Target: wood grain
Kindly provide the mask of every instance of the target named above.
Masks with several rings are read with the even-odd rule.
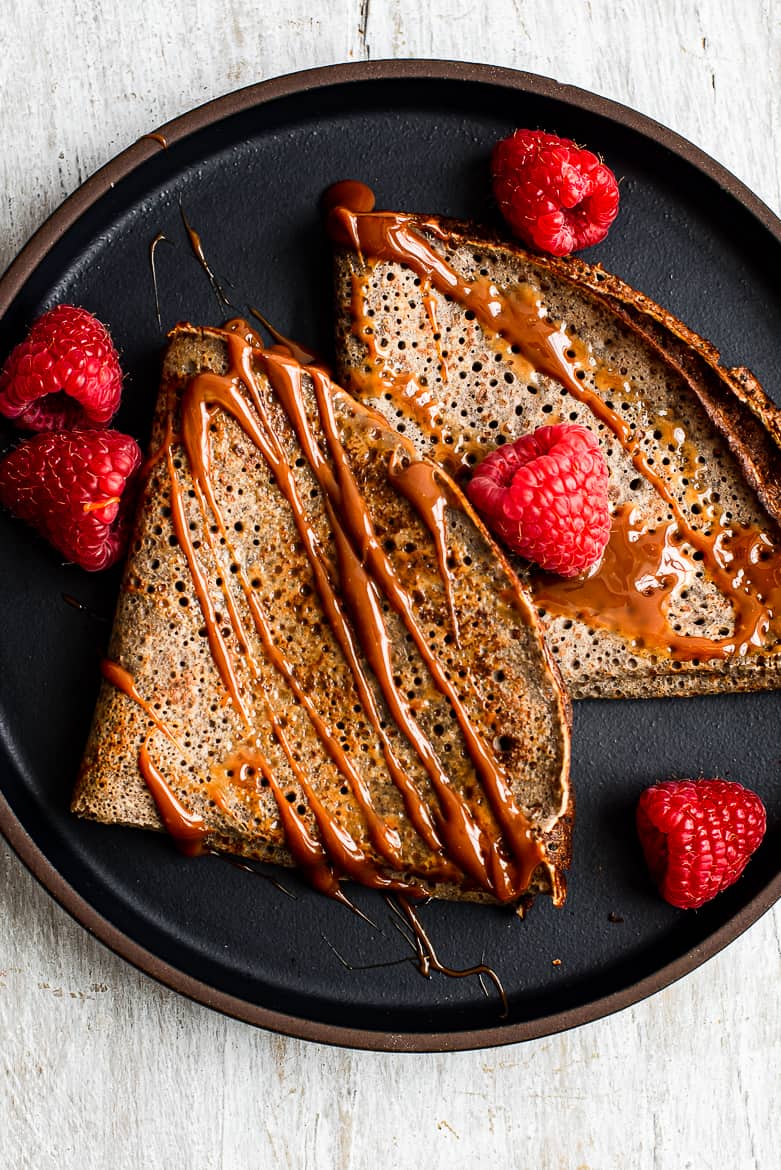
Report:
[[[776,909],[707,966],[644,1004],[569,1034],[503,1050],[436,1056],[393,1056],[346,1052],[274,1037],[216,1015],[161,988],[107,952],[59,910],[2,844],[0,863],[0,1164],[4,1169],[106,1170],[245,1170],[328,1166],[356,1170],[379,1160],[386,1170],[467,1168],[478,1158],[515,1170],[605,1170],[615,1168],[766,1170],[779,1162],[771,1112],[781,1089],[781,1033],[778,1002],[781,912]],[[273,7],[234,0],[63,1],[46,7],[5,0],[0,75],[0,267],[9,261],[29,234],[84,178],[135,138],[182,111],[231,89],[295,69],[362,57],[425,56],[477,59],[554,76],[628,103],[673,127],[719,158],[777,211],[781,205],[778,139],[781,109],[781,9],[771,1],[703,0],[699,3],[547,0],[434,0],[422,7],[418,0],[284,0]]]

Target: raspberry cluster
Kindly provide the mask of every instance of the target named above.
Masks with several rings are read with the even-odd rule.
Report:
[[[141,462],[141,451],[133,438],[106,428],[119,406],[123,377],[115,347],[105,326],[85,309],[59,304],[36,321],[25,339],[11,352],[0,374],[0,412],[24,429],[40,432],[20,442],[0,463],[0,503],[36,529],[68,559],[91,571],[106,568],[122,557],[128,540],[133,477]]]

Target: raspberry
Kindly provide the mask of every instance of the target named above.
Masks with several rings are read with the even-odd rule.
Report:
[[[562,577],[575,577],[600,561],[610,533],[607,490],[608,470],[594,433],[581,425],[559,424],[543,427],[491,452],[479,465],[466,491],[491,531],[519,555]]]
[[[614,174],[590,151],[580,148],[572,141],[539,131],[519,129],[511,136],[499,142],[494,149],[491,163],[494,195],[503,214],[514,234],[538,250],[560,256],[596,244],[603,240],[618,212],[619,190]]]
[[[737,880],[765,834],[766,812],[759,797],[738,783],[717,779],[666,781],[647,789],[641,795],[636,813],[637,828],[647,865],[663,897],[678,908],[698,908]]]
[[[76,426],[104,427],[108,424],[118,408],[121,394],[122,374],[115,348],[106,327],[86,310],[68,305],[60,305],[50,310],[35,322],[26,339],[13,349],[0,374],[0,413],[16,421],[19,426],[35,431],[61,430]]]
[[[88,570],[99,570],[114,564],[123,554],[129,534],[132,502],[128,484],[141,463],[142,454],[135,440],[114,430],[74,430],[58,433],[42,433],[24,440],[0,462],[0,500],[14,515],[30,524],[45,537],[69,560]]]

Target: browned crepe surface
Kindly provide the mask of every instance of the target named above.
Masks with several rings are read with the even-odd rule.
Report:
[[[329,625],[288,505],[258,450],[232,417],[218,410],[211,416],[212,483],[230,540],[221,537],[196,497],[185,451],[175,436],[172,443],[173,469],[184,495],[187,523],[253,722],[251,735],[228,699],[207,642],[204,619],[172,521],[169,469],[164,457],[151,464],[119,599],[109,656],[131,674],[139,693],[172,732],[182,751],[154,730],[148,745],[158,768],[183,805],[205,820],[210,846],[250,858],[292,864],[274,795],[258,773],[247,772],[255,749],[260,746],[283,790],[316,839],[319,833],[307,799],[273,731],[266,704],[278,715],[312,791],[377,866],[382,866],[354,797],[289,686],[265,654],[237,582],[240,565],[297,679],[362,774],[378,814],[399,833],[405,870],[437,897],[484,898],[465,878],[438,879],[439,859],[412,827],[356,688],[356,682]],[[513,792],[558,871],[569,865],[570,833],[568,705],[528,598],[454,484],[447,509],[448,561],[458,636],[454,628],[432,538],[416,511],[388,482],[389,464],[415,456],[410,445],[377,416],[336,389],[334,402],[341,439],[375,525],[434,651],[455,680],[464,703],[510,780]],[[75,813],[104,822],[160,829],[160,818],[138,767],[139,750],[154,726],[143,708],[104,681],[73,802]],[[396,679],[448,775],[486,832],[497,836],[497,828],[449,703],[437,687],[398,615],[383,605]],[[178,402],[191,377],[205,370],[226,371],[226,346],[219,332],[180,326],[174,332],[165,359],[151,451],[163,449],[169,408],[176,432]],[[261,375],[254,379],[282,442],[312,528],[326,554],[330,577],[338,582],[335,550],[322,495],[277,396]],[[362,656],[394,753],[433,809],[436,805],[429,778],[393,719]],[[307,412],[318,439],[323,439],[311,384],[304,376]],[[227,615],[232,604],[240,620],[247,646],[241,649]],[[541,865],[533,876],[532,889],[550,889],[549,874]],[[245,666],[250,657],[258,670],[254,680]]]
[[[522,288],[540,301],[551,322],[564,324],[572,358],[582,362],[584,385],[602,399],[642,437],[640,447],[672,492],[688,525],[703,532],[720,515],[736,525],[761,528],[780,549],[778,518],[781,507],[781,415],[748,370],[723,370],[714,348],[658,306],[611,275],[578,261],[536,257],[469,224],[413,216],[404,218],[464,281],[489,280],[501,291]],[[558,422],[580,423],[596,431],[609,466],[611,509],[632,507],[639,526],[656,531],[674,519],[667,505],[587,404],[576,401],[559,380],[539,371],[517,345],[483,327],[473,312],[399,262],[336,248],[337,376],[351,392],[386,415],[414,444],[465,484],[474,465],[490,450],[540,426]],[[637,645],[631,630],[606,629],[575,616],[553,614],[539,601],[546,636],[573,697],[642,697],[775,688],[781,684],[781,629],[778,615],[761,651],[723,659],[681,661],[676,654]],[[677,635],[723,639],[735,629],[733,606],[696,559],[670,596],[668,622]],[[529,566],[511,555],[513,565],[522,576]],[[625,380],[627,394],[616,393],[615,382]]]

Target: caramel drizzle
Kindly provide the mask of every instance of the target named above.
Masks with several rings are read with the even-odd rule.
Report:
[[[538,296],[528,286],[502,291],[486,276],[467,281],[423,239],[422,230],[441,236],[443,231],[435,221],[417,220],[402,213],[361,214],[339,206],[329,214],[328,228],[337,242],[352,247],[359,255],[406,265],[430,285],[474,313],[482,328],[515,344],[537,372],[557,381],[609,428],[632,463],[670,509],[682,539],[699,553],[715,584],[734,609],[734,632],[722,640],[676,635],[665,620],[664,641],[657,640],[657,647],[680,659],[721,658],[745,655],[762,647],[781,606],[781,566],[768,537],[758,529],[722,530],[714,536],[692,528],[666,482],[653,470],[629,426],[597,393],[584,384],[584,366],[569,356],[572,344],[563,325],[552,325]],[[630,614],[636,567],[633,558],[620,564],[627,601],[618,623],[603,626],[625,633],[654,636],[653,629],[636,628]],[[577,616],[576,586],[558,592],[559,612],[565,612],[563,598],[567,597],[568,615]],[[605,369],[612,383],[619,376]],[[759,544],[764,546],[761,557],[756,555]],[[659,624],[654,614],[652,626]]]
[[[303,818],[289,802],[276,780],[268,761],[260,749],[255,746],[253,758],[267,782],[276,802],[288,846],[295,862],[315,888],[351,907],[351,903],[342,892],[323,845],[310,834]],[[149,755],[149,735],[138,756],[139,770],[154,800],[164,826],[184,853],[192,855],[201,854],[208,831],[203,818],[187,809],[178,798]],[[131,675],[116,663],[105,659],[101,665],[103,676],[143,709],[158,729],[184,754],[172,732],[138,691]],[[274,714],[268,709],[274,730],[299,780],[306,784]],[[331,835],[329,819],[317,801],[313,807],[318,826],[327,841]],[[420,891],[411,886],[400,883],[384,882],[378,887],[419,895]],[[222,800],[221,805],[226,812],[227,807]]]
[[[510,838],[518,865],[513,873],[498,841],[489,846],[490,870],[480,856],[468,807],[455,793],[436,762],[439,798],[448,802],[440,831],[458,829],[448,847],[457,846],[459,862],[472,855],[471,870],[483,886],[506,898],[527,887],[534,869],[545,859],[542,845],[533,838],[529,824],[514,802],[508,783],[472,725],[457,694],[431,651],[412,611],[411,598],[404,592],[374,533],[365,504],[357,488],[337,432],[327,377],[319,370],[311,371],[329,449],[339,475],[338,481],[316,444],[307,435],[308,425],[300,387],[300,366],[279,354],[254,354],[263,360],[267,374],[289,415],[314,472],[333,506],[341,509],[339,525],[346,524],[346,535],[362,546],[362,559],[368,571],[403,618],[440,691],[449,699],[476,767],[498,820]],[[229,412],[264,456],[293,509],[305,547],[313,548],[301,504],[292,490],[292,475],[277,440],[278,451],[269,440],[270,421],[255,387],[252,365],[253,347],[235,332],[224,334],[229,353],[229,372],[225,375],[201,374],[188,386],[183,403],[183,440],[195,477],[214,511],[216,502],[210,494],[209,475],[208,427],[203,422],[207,402]],[[400,702],[393,712],[424,757],[430,748],[415,731]],[[372,665],[378,667],[386,698],[393,700],[387,661],[383,667],[375,654]],[[366,642],[387,643],[387,636],[378,613]],[[249,390],[255,410],[253,414],[239,388],[242,383]],[[326,585],[321,573],[317,575],[319,585]]]
[[[490,857],[494,890],[526,889],[536,866],[545,859],[543,846],[533,836],[529,821],[516,804],[507,778],[471,721],[463,703],[439,661],[429,648],[425,634],[415,616],[410,596],[403,588],[388,557],[376,535],[368,509],[356,482],[339,437],[332,396],[326,390],[332,384],[316,369],[312,375],[324,435],[336,468],[342,520],[348,536],[360,552],[361,563],[403,621],[436,686],[449,702],[465,740],[466,746],[498,823],[508,838],[518,866],[518,872],[512,876],[499,840],[491,844]],[[323,473],[324,461],[321,456],[313,468],[327,490],[331,472]],[[283,359],[269,356],[266,365],[272,385],[279,393],[273,370]],[[301,402],[301,422],[305,423],[306,416]],[[412,483],[407,481],[408,490],[412,490]],[[463,812],[469,811],[464,803]]]
[[[574,616],[590,625],[609,630],[631,628],[637,649],[677,654],[680,660],[696,661],[727,658],[737,653],[746,654],[746,645],[737,644],[735,634],[716,639],[693,635],[672,637],[667,613],[672,594],[690,581],[698,563],[684,550],[676,521],[662,524],[653,532],[634,525],[631,505],[619,508],[613,520],[611,536],[598,572],[582,579],[568,581],[540,575],[533,582],[535,600],[555,616]],[[761,559],[772,550],[764,533],[749,529],[731,531],[723,529],[712,538],[714,555],[729,573],[730,562],[752,566],[751,586],[772,602],[781,588],[781,562]],[[764,609],[756,600],[757,621],[752,645],[761,646],[765,638]],[[738,590],[743,568],[734,569],[734,585]]]
[[[452,968],[443,963],[439,958],[429,934],[424,927],[416,910],[403,895],[397,898],[398,906],[388,898],[389,907],[411,931],[411,940],[402,929],[402,934],[415,951],[419,973],[428,979],[433,970],[451,978],[465,978],[477,976],[489,978],[498,992],[501,1004],[500,1019],[506,1019],[509,1014],[509,1004],[504,987],[495,969],[483,963],[466,968]]]
[[[176,476],[171,448],[165,451],[171,487],[171,516],[173,529],[186,560],[198,601],[203,614],[207,638],[212,657],[221,679],[237,710],[248,728],[252,727],[252,718],[242,696],[238,677],[229,652],[209,589],[207,578],[200,564],[190,536],[181,487]]]
[[[275,735],[310,806],[321,836],[321,841],[312,837],[303,818],[296,807],[286,799],[265,756],[258,752],[259,766],[275,798],[288,845],[295,862],[303,871],[315,888],[353,908],[339,886],[339,873],[350,877],[362,884],[380,890],[406,893],[419,898],[423,892],[413,884],[386,877],[366,856],[348,832],[339,825],[316,795],[295,758],[276,714],[266,700],[264,706]]]
[[[422,295],[423,304],[431,326],[435,342],[442,381],[446,385],[449,380],[449,373],[447,364],[442,350],[440,330],[437,315],[436,301],[431,292],[430,285]]]
[[[183,442],[189,458],[195,485],[207,500],[229,548],[229,538],[210,481],[209,419],[211,406],[217,403],[234,418],[265,457],[293,512],[302,541],[309,554],[319,587],[324,587],[324,560],[313,532],[306,522],[304,508],[282,448],[274,432],[259,396],[255,392],[256,406],[263,423],[261,430],[234,382],[227,376],[203,374],[195,378],[186,392],[183,404]],[[375,813],[367,785],[296,679],[292,666],[273,641],[267,618],[241,564],[236,560],[238,578],[267,656],[285,680],[299,703],[307,713],[330,758],[348,782],[362,810],[372,842],[393,867],[400,867],[400,842],[397,834]],[[253,378],[251,365],[252,347],[232,332],[232,342],[242,348],[238,359],[243,381]],[[335,604],[330,611],[337,617]]]
[[[191,381],[182,402],[182,441],[189,458],[194,482],[207,501],[226,540],[228,535],[210,482],[211,458],[209,443],[210,411],[217,405],[232,416],[263,455],[292,509],[305,547],[309,552],[320,586],[325,585],[322,570],[323,557],[319,555],[314,534],[306,522],[305,513],[283,450],[255,387],[252,360],[254,347],[234,331],[224,335],[229,351],[229,373],[223,376],[203,373]],[[310,719],[330,758],[348,781],[364,815],[370,838],[380,854],[395,868],[401,868],[399,836],[375,813],[366,784],[296,678],[292,666],[274,643],[265,613],[240,564],[237,575],[268,659],[281,674]],[[335,823],[299,771],[298,778],[315,815],[326,849],[337,871],[375,888],[408,892],[420,896],[421,890],[412,884],[384,877],[372,864],[354,840]],[[238,385],[244,384],[250,391],[256,411],[253,415]],[[269,712],[277,737],[284,748],[284,741],[273,713]],[[203,609],[207,630],[214,619]],[[267,362],[285,360],[280,356],[267,354]],[[441,876],[453,876],[444,865]],[[425,824],[425,812],[417,816]]]
[[[180,801],[164,777],[150,757],[149,750],[149,735],[139,750],[138,765],[142,776],[153,798],[161,819],[166,830],[174,839],[181,850],[188,855],[193,856],[202,852],[207,830],[202,817],[188,810]]]
[[[108,659],[103,659],[100,665],[101,672],[104,678],[116,688],[141,707],[157,729],[165,735],[182,756],[186,755],[185,751],[166,723],[162,720],[152,705],[140,695],[132,675],[127,670],[117,663]]]
[[[307,522],[295,479],[290,471],[282,449],[277,440],[274,444],[275,474],[278,484],[291,508],[294,521],[312,570],[317,591],[330,625],[354,677],[363,708],[381,744],[385,761],[394,782],[401,791],[407,813],[416,830],[436,853],[442,847],[428,810],[414,783],[397,759],[387,734],[369,682],[360,662],[353,635],[342,604],[331,582],[326,559],[315,534]],[[272,441],[276,439],[263,400],[257,393],[253,378],[251,390],[254,405]],[[362,782],[353,790],[361,802],[365,813],[374,818],[368,791]],[[316,458],[309,431],[305,427],[298,435],[312,460]],[[332,509],[326,500],[332,527],[336,524]],[[253,593],[245,588],[248,602],[253,605]],[[348,772],[347,779],[352,785],[354,773]],[[295,413],[296,420],[301,418],[302,408]],[[284,379],[278,379],[278,392],[280,380],[284,394]],[[240,323],[233,323],[235,333]],[[252,377],[251,366],[246,376]],[[299,402],[294,391],[293,400]]]
[[[467,806],[456,794],[429,741],[414,718],[406,701],[399,693],[393,678],[392,649],[385,625],[376,586],[355,553],[335,509],[345,503],[342,487],[326,461],[310,430],[302,396],[300,367],[275,356],[266,355],[266,372],[296,431],[297,438],[321,487],[340,562],[340,577],[345,603],[353,619],[359,641],[397,725],[415,750],[429,777],[440,803],[441,815],[438,819],[438,830],[452,858],[484,888],[492,888],[484,859],[484,842]],[[404,774],[400,777],[391,772],[396,784],[403,778],[400,788],[413,824],[430,815],[413,782]],[[322,419],[330,406],[330,383],[320,371],[310,371],[315,386]],[[338,468],[343,471],[348,462],[334,427],[328,429],[327,439]],[[329,584],[330,597],[321,592],[329,618],[337,601]],[[350,651],[347,661],[363,675],[357,656]],[[341,616],[338,624],[349,638],[349,629]],[[372,692],[364,678],[365,691]],[[355,488],[355,498],[362,499]]]
[[[426,433],[435,435],[441,443],[443,435],[441,416],[443,407],[431,387],[420,385],[414,374],[408,371],[394,373],[389,370],[377,347],[374,321],[366,312],[364,281],[358,273],[351,273],[351,310],[354,331],[366,347],[368,364],[373,368],[368,374],[364,367],[367,363],[361,363],[350,371],[351,380],[369,393],[376,390],[377,386],[419,424]]]
[[[357,654],[350,650],[348,629],[331,585],[324,574],[322,562],[285,456],[255,385],[252,366],[253,348],[235,332],[226,335],[229,351],[229,373],[225,375],[200,374],[184,392],[182,436],[194,477],[206,497],[215,516],[220,512],[209,482],[208,407],[218,405],[233,417],[264,456],[292,510],[301,537],[315,571],[315,581],[327,605],[327,614],[337,628],[339,639],[351,664],[358,666]],[[484,888],[492,889],[491,877],[484,864],[477,837],[479,833],[464,802],[456,796],[431,747],[414,724],[415,746],[423,747],[439,797],[447,810],[438,830],[448,845],[449,852]],[[273,645],[255,594],[243,580],[249,606],[269,658],[286,679],[299,702],[304,706],[329,755],[349,781],[367,819],[370,833],[389,862],[399,864],[380,837],[381,822],[372,813],[368,791],[336,738],[332,736],[307,695],[297,683],[292,668]],[[326,491],[331,472],[309,433],[300,385],[301,368],[293,361],[276,354],[264,354],[266,372],[290,416],[316,475],[319,470]],[[392,667],[389,655],[369,656],[371,666],[382,671],[386,697],[393,699]],[[410,779],[402,790],[407,804],[416,814],[413,821],[425,822],[427,811]],[[389,649],[389,641],[377,605],[369,638],[360,639],[365,649],[377,639]],[[413,724],[399,700],[391,708],[409,734]],[[249,388],[255,409],[252,414],[236,380]],[[331,385],[323,373],[316,370],[310,372],[317,386]],[[341,462],[347,461],[339,443]],[[540,859],[535,849],[534,868]],[[357,572],[350,578],[354,582],[360,578]],[[364,691],[370,691],[365,678]],[[286,371],[294,380],[284,378]]]
[[[443,583],[456,646],[460,646],[460,635],[453,590],[453,579],[448,562],[448,547],[446,509],[450,501],[434,466],[429,463],[415,462],[400,468],[392,464],[389,468],[389,480],[399,493],[405,496],[416,510],[429,532],[434,543],[441,578]]]
[[[150,731],[139,751],[138,762],[139,770],[153,798],[164,826],[183,852],[193,856],[200,853],[207,834],[205,823],[201,817],[189,811],[181,802],[163,775],[152,761],[149,752]],[[101,662],[101,672],[104,678],[141,708],[153,724],[155,729],[164,735],[183,757],[186,753],[174,734],[152,705],[139,694],[133,676],[124,668],[112,660],[106,659]]]
[[[338,434],[329,379],[320,369],[310,370],[333,470],[311,432],[303,398],[300,366],[284,354],[259,351],[253,338],[234,328],[222,335],[228,350],[228,372],[223,375],[200,373],[187,387],[181,405],[181,432],[204,522],[210,510],[227,542],[227,532],[211,483],[210,421],[215,408],[229,413],[262,454],[290,506],[329,619],[353,672],[369,719],[379,729],[379,712],[358,656],[346,612],[353,618],[359,641],[395,719],[426,767],[439,802],[435,827],[419,791],[394,758],[386,734],[380,739],[413,824],[430,847],[440,854],[439,877],[457,878],[458,872],[441,850],[480,886],[505,901],[527,890],[534,870],[543,863],[556,875],[524,814],[515,804],[509,783],[474,726],[414,616],[411,601],[379,543]],[[514,859],[506,855],[503,839],[492,839],[477,825],[465,800],[453,789],[432,748],[393,683],[392,649],[382,616],[379,589],[402,618],[438,688],[450,702],[492,810],[511,847]],[[258,766],[273,793],[292,856],[317,888],[337,897],[339,876],[348,876],[375,888],[420,897],[424,892],[413,883],[386,876],[326,809],[296,762],[278,718],[265,699],[266,715],[314,816],[321,839],[316,842],[303,819],[280,790],[268,761],[258,749]],[[365,783],[297,680],[292,665],[274,642],[263,608],[240,563],[236,574],[265,653],[308,716],[329,757],[347,779],[360,806],[373,845],[393,868],[401,868],[398,836],[375,812]],[[327,563],[310,526],[290,467],[255,381],[253,360],[260,362],[294,426],[302,448],[321,487],[338,554],[345,610],[331,583]],[[171,485],[172,523],[193,580],[214,661],[228,695],[249,729],[253,719],[224,637],[190,533],[171,448],[174,433],[169,420],[165,453]],[[431,530],[437,529],[437,555],[448,588],[443,493],[433,477],[409,475],[407,466],[399,472],[407,495]],[[110,663],[105,675],[145,708],[161,730],[166,729],[138,693],[128,673]],[[227,608],[245,666],[257,677],[235,603]]]
[[[162,323],[158,283],[156,267],[156,251],[160,244],[164,242],[169,244],[173,243],[163,233],[159,232],[150,243],[149,248],[149,262],[151,271],[153,287],[156,317],[158,328],[162,330]]]
[[[299,343],[283,334],[273,326],[265,316],[255,307],[249,306],[249,313],[259,321],[276,343],[288,351],[293,358],[302,365],[321,364],[321,360],[315,352],[306,348]],[[230,328],[230,322],[225,328]]]
[[[192,227],[187,218],[184,208],[180,204],[180,213],[190,246],[198,262],[201,266],[207,277],[217,300],[221,308],[225,306],[232,307],[232,304],[216,275],[210,265],[204,251],[201,238],[198,232]]]

